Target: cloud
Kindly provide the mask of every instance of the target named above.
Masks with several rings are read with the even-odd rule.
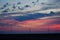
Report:
[[[53,0],[53,2],[58,2],[56,3],[60,2],[60,0]]]
[[[41,13],[42,11],[42,13],[46,12],[44,13],[49,13],[51,11],[57,12],[60,11],[60,0],[45,0],[45,2],[43,1],[41,2],[40,7],[41,7],[37,12],[41,11],[39,12]]]
[[[48,3],[44,3],[44,5],[47,5],[43,7],[47,9],[54,8],[60,8],[60,7],[59,3],[60,5],[60,0],[49,0]]]
[[[14,9],[14,11],[11,10],[13,10],[12,6],[13,5],[6,7],[10,9],[8,12],[24,12],[31,11],[29,12],[37,11],[41,11],[42,9],[42,11],[51,9],[51,10],[59,8],[57,9],[60,9],[60,0],[38,0],[40,1],[35,3],[37,4],[34,5],[30,2],[35,2],[36,0],[35,1],[33,0],[28,1],[24,0],[27,2],[25,4],[23,0],[22,3],[20,5],[20,6],[19,6],[19,5],[15,5],[20,7],[21,6],[21,7],[25,10],[19,10],[18,8]],[[29,5],[30,7],[25,8],[24,5]],[[56,9],[56,11],[57,11],[57,10]]]
[[[11,26],[9,27],[14,26],[13,24],[1,23],[0,22],[0,26]]]
[[[16,23],[17,26],[11,26],[13,27],[5,26],[7,27],[3,26],[5,27],[1,26],[0,27],[0,33],[1,31],[6,32],[11,31],[11,33],[15,31],[15,33],[19,31],[20,32],[25,33],[23,32],[32,32],[30,33],[35,32],[39,32],[37,33],[42,32],[49,32],[47,33],[51,32],[55,32],[53,33],[58,32],[59,30],[60,33],[60,23],[56,23],[56,22],[60,22],[60,17],[58,18],[52,18],[48,19],[48,18],[46,19],[42,19],[38,20],[39,19],[34,20],[30,20],[19,22]],[[4,19],[2,22],[5,23],[3,21],[5,21]],[[13,22],[16,22],[14,20],[13,20]],[[7,20],[8,21],[9,24],[9,20]],[[11,20],[11,22],[12,22],[12,21]],[[32,31],[30,31],[30,30],[31,30]],[[6,22],[6,23],[7,23],[7,22]],[[14,23],[13,23],[13,24],[14,24]],[[58,30],[58,31],[57,31],[57,30]]]
[[[36,6],[31,6],[31,8],[26,8],[28,9],[22,10],[26,12],[27,11],[33,11],[31,12],[36,11],[37,12],[38,11],[42,11],[46,10],[44,11],[49,10],[46,12],[50,12],[51,10],[55,11],[59,11],[60,7],[60,0],[41,0],[40,3],[35,5]]]

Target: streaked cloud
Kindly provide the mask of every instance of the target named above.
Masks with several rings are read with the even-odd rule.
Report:
[[[60,32],[60,22],[59,24],[60,20],[60,18],[59,20],[60,16],[59,18],[53,17],[55,18],[50,19],[52,18],[48,19],[49,18],[45,19],[43,19],[37,20],[39,19],[33,20],[28,20],[20,22],[17,22],[16,21],[12,20],[6,20],[8,19],[0,21],[1,22],[3,22],[3,24],[4,25],[4,23],[6,23],[10,24],[11,23],[14,25],[15,25],[15,22],[16,22],[16,25],[17,26],[11,26],[13,27],[10,26],[1,26],[0,24],[0,31],[6,32],[13,31],[17,31],[18,33],[18,31],[22,33],[26,32],[30,33],[29,32],[33,33],[31,32],[39,32],[37,33],[42,32],[42,33],[45,32],[49,33],[50,32],[51,33],[52,32],[56,33],[54,32]],[[7,22],[7,21],[8,21],[9,22]],[[57,23],[56,24],[56,22],[57,22]]]
[[[21,2],[20,7],[25,8],[23,10],[15,9],[14,10],[16,11],[12,11],[13,8],[11,8],[12,6],[12,5],[8,7],[10,10],[8,11],[13,12],[17,12],[21,11],[22,12],[30,11],[39,10],[43,10],[41,11],[46,10],[59,8],[60,10],[60,6],[59,3],[60,5],[60,0],[40,0],[37,2],[36,3],[37,0],[14,0],[16,1],[9,0],[5,0],[8,2],[12,4],[14,4],[15,2],[16,5],[15,5],[17,8],[17,5],[16,3],[18,3],[20,1]],[[27,5],[31,6],[26,8],[24,6],[26,5]],[[35,6],[31,3],[34,2],[35,2]],[[5,2],[1,0],[1,2],[7,3]],[[0,4],[1,5],[2,4],[3,6],[3,3]],[[19,6],[19,5],[18,4],[18,6]]]

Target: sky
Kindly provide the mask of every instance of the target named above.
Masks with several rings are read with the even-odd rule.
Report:
[[[9,12],[19,12],[14,14],[14,13],[11,13],[12,15],[10,15],[9,13],[8,14],[7,13],[5,14],[4,12],[3,14],[1,13],[1,9],[0,9],[0,13],[1,13],[0,15],[0,32],[3,31],[3,34],[4,32],[6,33],[7,32],[9,33],[8,31],[11,31],[12,32],[15,31],[16,34],[16,31],[19,31],[19,32],[29,32],[31,27],[31,32],[56,32],[57,31],[60,32],[60,15],[58,14],[58,15],[53,14],[53,15],[50,13],[50,11],[55,11],[53,13],[58,11],[60,12],[60,0],[0,0],[0,8],[8,2],[9,4],[12,4],[10,6],[5,7],[3,10],[9,8],[10,10]],[[19,10],[16,8],[16,9],[14,9],[14,11],[12,11],[13,8],[12,7],[14,3],[16,7],[20,6],[19,7],[21,7],[24,8],[24,10]],[[36,14],[34,13],[34,14],[32,14],[31,13],[29,14],[27,13],[25,14],[25,13],[21,13],[21,12],[27,12],[27,11],[33,12],[34,11],[34,12],[37,12]],[[30,5],[31,6],[26,8],[25,5]],[[17,5],[18,2],[21,2],[21,4],[20,5]],[[42,13],[50,13],[50,14],[42,14]],[[35,2],[35,4],[32,4],[32,2]],[[41,14],[38,14],[38,12],[41,13]],[[41,17],[40,15],[42,15]],[[20,15],[22,15],[20,16]],[[48,30],[48,29],[50,29]],[[21,14],[20,13],[21,13]],[[2,15],[1,14],[2,14]],[[7,15],[6,15],[7,14]],[[15,15],[16,15],[16,16]],[[49,31],[50,30],[50,31]]]
[[[59,3],[60,5],[60,0],[0,0],[0,7],[1,7],[6,3],[8,2],[10,4],[17,4],[17,2],[21,2],[21,5],[19,6],[24,7],[24,5],[30,5],[32,7],[28,8],[26,8],[22,11],[24,12],[28,11],[41,10],[44,12],[43,9],[44,10],[46,11],[45,12],[49,12],[47,11],[46,10],[47,10],[51,9],[49,10],[57,9],[59,11],[60,7]],[[31,3],[34,2],[36,3],[35,7],[34,4]],[[20,11],[18,10],[16,9],[16,11]],[[11,7],[10,9],[12,9]],[[53,10],[55,11],[57,10]],[[38,1],[38,2],[37,3],[37,1]]]

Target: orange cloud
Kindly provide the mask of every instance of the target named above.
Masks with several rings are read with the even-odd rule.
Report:
[[[47,31],[45,32],[52,31],[60,31],[60,22],[59,24],[57,23],[53,23],[57,21],[58,23],[60,20],[56,19],[37,19],[35,20],[28,20],[20,22],[13,20],[1,20],[0,22],[5,23],[12,24],[12,26],[0,26],[0,31],[18,31],[22,32],[27,31],[28,33],[30,29],[32,33],[33,32],[35,32],[33,31],[38,32],[43,32]]]

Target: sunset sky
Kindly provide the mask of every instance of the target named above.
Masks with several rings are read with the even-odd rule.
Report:
[[[10,33],[14,33],[12,34],[17,33],[60,33],[60,0],[0,0],[0,35],[2,33],[3,34],[8,33],[6,34]],[[27,7],[25,6],[28,5]],[[7,3],[7,4],[6,5],[6,3]],[[6,13],[6,11],[7,11],[7,12]]]

